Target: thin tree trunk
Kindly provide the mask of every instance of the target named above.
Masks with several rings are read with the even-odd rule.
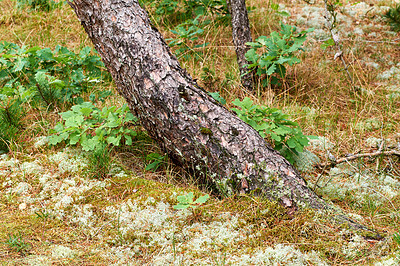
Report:
[[[173,56],[161,35],[151,24],[146,11],[142,9],[136,0],[75,0],[69,3],[73,8],[112,76],[119,92],[126,100],[131,110],[138,118],[151,137],[162,147],[177,164],[213,182],[220,191],[225,194],[240,192],[253,192],[266,195],[270,199],[277,200],[293,211],[298,207],[308,206],[317,209],[331,209],[328,205],[306,186],[306,183],[296,170],[251,127],[208,95],[180,66],[175,56]]]
[[[253,73],[249,71],[246,65],[250,63],[246,60],[245,55],[249,48],[246,44],[248,42],[252,42],[252,40],[247,10],[245,0],[229,0],[229,12],[231,13],[232,21],[232,35],[234,44],[236,49],[237,61],[239,66],[241,77],[241,82],[244,87],[249,90],[253,90],[254,86],[254,82]]]

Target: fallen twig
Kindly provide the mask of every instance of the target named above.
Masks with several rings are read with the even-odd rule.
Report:
[[[373,43],[377,43],[394,44],[399,44],[400,40],[400,38],[396,38],[398,39],[388,40],[376,40],[378,41],[368,40],[358,39],[357,42]],[[321,42],[325,42],[332,38],[327,38],[325,39],[320,39],[314,41]],[[345,41],[355,41],[355,39],[347,38],[343,38],[340,40]],[[208,45],[207,47],[209,47]]]
[[[377,151],[369,153],[363,153],[347,156],[336,160],[332,160],[329,162],[321,164],[316,165],[321,168],[325,168],[328,166],[334,166],[341,163],[353,160],[364,157],[375,157],[383,155],[385,156],[394,155],[400,156],[400,150],[395,150],[397,149],[392,150],[382,151],[381,149],[377,150]]]

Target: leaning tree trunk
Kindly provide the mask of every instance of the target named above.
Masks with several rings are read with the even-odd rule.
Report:
[[[174,161],[183,167],[192,170],[195,174],[204,176],[214,183],[223,193],[248,192],[262,193],[271,199],[280,201],[283,205],[292,210],[298,207],[309,206],[316,209],[332,209],[305,185],[306,183],[292,165],[268,144],[255,130],[209,96],[180,66],[175,56],[170,51],[159,32],[153,27],[145,10],[134,0],[75,0],[69,3],[73,8],[112,76],[119,92],[126,100],[131,110],[138,118],[151,137],[165,150]]]
[[[236,51],[237,59],[241,76],[241,82],[244,87],[249,90],[253,90],[254,86],[253,77],[253,72],[249,72],[248,68],[245,66],[250,63],[246,60],[245,55],[249,48],[246,44],[248,42],[252,42],[252,40],[247,10],[245,0],[229,0],[229,12],[231,13],[232,21],[232,36]]]

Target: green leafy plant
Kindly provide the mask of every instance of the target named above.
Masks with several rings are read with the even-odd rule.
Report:
[[[70,104],[83,102],[82,93],[86,92],[95,85],[105,80],[109,80],[109,74],[104,71],[104,65],[101,61],[100,57],[95,55],[90,55],[91,51],[91,47],[85,47],[77,55],[65,47],[57,46],[54,51],[48,48],[42,49],[38,47],[27,48],[25,45],[21,47],[13,43],[3,42],[0,45],[0,95],[11,97],[17,96],[23,98],[24,101],[29,100],[34,100],[43,104],[47,107],[53,107],[62,103],[66,102]]]
[[[294,156],[303,151],[304,147],[308,145],[308,138],[302,132],[298,124],[295,122],[289,120],[289,115],[285,114],[279,109],[256,105],[253,102],[250,98],[246,97],[242,102],[238,98],[232,103],[239,108],[233,108],[231,109],[237,113],[238,117],[258,131],[261,136],[265,138],[268,136],[271,139],[275,149],[279,151],[289,162],[294,163]]]
[[[331,38],[327,40],[326,40],[320,45],[321,49],[325,50],[326,48],[334,46],[335,44],[334,40]]]
[[[226,103],[226,100],[218,93],[220,92],[208,92],[209,95],[215,100],[223,105],[227,104]]]
[[[255,70],[257,75],[264,77],[262,83],[263,87],[269,84],[279,85],[280,84],[279,80],[285,77],[286,73],[286,69],[285,65],[291,66],[302,61],[294,55],[295,53],[302,50],[302,46],[306,39],[306,35],[314,29],[310,29],[297,33],[296,27],[281,23],[281,30],[279,33],[275,31],[271,33],[270,37],[262,36],[258,37],[255,42],[251,42],[245,43],[251,47],[244,57],[251,63],[247,66],[250,71]],[[259,49],[263,51],[259,54]]]
[[[91,102],[84,102],[84,103],[72,106],[71,110],[66,112],[60,113],[63,121],[58,123],[51,132],[55,134],[48,137],[50,145],[55,145],[64,141],[70,145],[76,145],[79,143],[84,151],[92,151],[98,149],[102,149],[103,145],[108,145],[119,146],[123,140],[127,146],[132,144],[132,137],[138,135],[136,131],[125,126],[129,124],[134,124],[137,120],[129,110],[126,104],[119,108],[115,106],[105,107],[101,110],[93,105]]]
[[[198,198],[195,201],[193,192],[190,192],[184,195],[177,196],[177,201],[179,202],[178,204],[173,206],[174,209],[178,210],[190,208],[194,211],[196,208],[202,205],[208,200],[210,196],[207,194]]]
[[[166,159],[167,157],[166,155],[162,155],[158,153],[151,153],[146,156],[146,161],[147,161],[151,162],[146,166],[145,170],[148,171],[155,171],[162,165],[166,163]]]
[[[56,1],[50,0],[17,0],[17,8],[21,9],[24,8],[28,7],[32,10],[38,11],[37,10],[48,12],[60,7],[64,4],[64,1],[54,2]]]
[[[24,241],[20,232],[19,233],[18,235],[14,234],[10,234],[8,238],[4,243],[5,244],[9,246],[9,248],[23,255],[27,254],[31,246],[30,244]]]
[[[197,40],[199,35],[203,34],[204,30],[200,27],[204,26],[199,23],[200,14],[199,16],[192,20],[188,20],[180,25],[176,26],[174,30],[171,30],[177,37],[173,39],[166,39],[171,42],[169,44],[170,47],[179,47],[175,50],[176,56],[182,56],[187,59],[189,56],[188,51],[193,51],[193,48],[197,48],[204,47],[208,45],[208,43],[201,44],[192,46],[192,43]]]
[[[400,4],[399,4],[394,7],[390,7],[389,9],[383,16],[388,22],[391,27],[394,31],[399,32],[400,30]]]

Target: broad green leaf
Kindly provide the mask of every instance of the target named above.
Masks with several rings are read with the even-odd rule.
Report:
[[[119,126],[120,125],[120,121],[117,120],[119,120],[117,116],[113,113],[110,112],[108,115],[106,126],[111,128],[115,128]]]
[[[292,129],[288,127],[282,126],[278,127],[278,128],[274,130],[274,133],[278,135],[282,135],[283,136],[292,132]]]
[[[50,85],[54,85],[58,87],[61,87],[62,88],[66,86],[64,82],[64,81],[57,79],[55,79],[49,82]]]
[[[304,146],[298,144],[298,145],[295,146],[295,151],[298,153],[300,153],[304,151]]]
[[[128,135],[124,135],[125,139],[125,144],[129,146],[132,145],[132,137]]]
[[[59,122],[60,123],[57,123],[55,127],[54,126],[54,130],[57,132],[60,132],[64,130],[65,128],[63,124]]]
[[[81,59],[85,59],[90,53],[91,51],[91,47],[87,47],[89,46],[85,47],[80,51],[79,56]]]
[[[259,55],[257,54],[255,49],[251,49],[246,52],[245,57],[248,61],[253,62],[257,62],[259,58]]]
[[[76,113],[72,111],[65,111],[67,112],[63,112],[59,114],[63,119],[64,120],[65,120],[72,117],[76,115]]]
[[[80,138],[80,134],[78,133],[72,133],[69,137],[69,141],[70,145],[74,145],[79,142]]]
[[[290,12],[283,10],[281,11],[275,12],[278,14],[284,17],[290,17],[291,16]]]
[[[18,72],[22,70],[27,63],[26,59],[22,58],[23,57],[18,57],[15,63],[13,71],[16,72]]]
[[[262,46],[260,43],[256,42],[246,42],[245,44],[253,48],[257,49],[262,47]]]
[[[53,53],[50,48],[44,48],[44,49],[36,51],[37,56],[42,60],[45,61],[51,61],[53,58]]]
[[[207,194],[205,195],[200,197],[193,203],[196,204],[203,204],[208,200],[210,196]]]
[[[331,38],[327,40],[322,43],[320,47],[321,47],[321,49],[325,50],[327,48],[331,46],[334,46],[335,44],[334,40]]]
[[[267,41],[268,43],[269,38],[265,36],[261,36],[257,38],[256,41],[257,42],[263,46],[260,47],[264,46],[267,46]]]
[[[281,64],[283,64],[291,60],[292,57],[286,56],[281,56],[276,62],[276,63]]]
[[[268,69],[266,74],[269,75],[273,75],[271,74],[275,73],[276,69],[276,64],[275,63],[271,65]]]
[[[301,133],[301,130],[299,130],[299,132],[296,136],[296,138],[300,144],[304,146],[308,146],[309,142],[308,138]]]
[[[59,135],[50,135],[52,136],[48,136],[48,143],[51,145],[56,145],[64,140],[63,137],[62,137]]]
[[[129,111],[131,110],[128,110],[125,116],[124,122],[136,122],[137,120],[137,118]]]
[[[263,68],[268,68],[272,63],[273,65],[273,62],[275,58],[276,57],[270,56],[265,56],[267,57],[262,57],[259,62],[259,66]]]
[[[277,142],[281,142],[281,137],[271,132],[270,135],[271,139]]]
[[[93,110],[92,108],[88,107],[84,107],[80,109],[80,112],[85,116],[89,116]]]
[[[219,92],[208,92],[209,95],[215,100],[223,105],[227,104],[226,103],[226,100],[222,97],[220,96]]]
[[[296,148],[294,147],[298,146],[298,143],[295,138],[291,137],[293,138],[289,138],[287,141],[287,145],[291,148]]]
[[[87,151],[91,151],[95,149],[99,144],[98,140],[97,140],[93,138],[89,139],[85,139],[87,140],[81,142],[82,148],[83,150]]]
[[[120,142],[122,136],[120,135],[119,135],[115,137],[113,136],[111,136],[107,138],[107,143],[112,144],[115,146],[119,146]]]
[[[149,164],[145,167],[145,170],[148,171],[155,170],[153,171],[157,170],[158,166],[159,168],[160,162],[156,161],[154,162],[153,162]]]
[[[28,49],[23,53],[25,54],[33,53],[37,54],[35,52],[41,49],[39,46],[36,46],[32,47]]]
[[[65,120],[65,127],[78,127],[82,125],[84,120],[84,119],[83,115],[78,114],[74,114],[76,115],[70,117]]]
[[[48,81],[48,77],[46,73],[47,72],[42,71],[38,71],[35,75],[35,79],[38,84],[42,87],[47,87],[49,83]]]
[[[182,203],[186,204],[184,203],[192,204],[193,202],[194,195],[193,192],[189,192],[189,193],[185,195],[177,196],[177,198],[178,202]]]

